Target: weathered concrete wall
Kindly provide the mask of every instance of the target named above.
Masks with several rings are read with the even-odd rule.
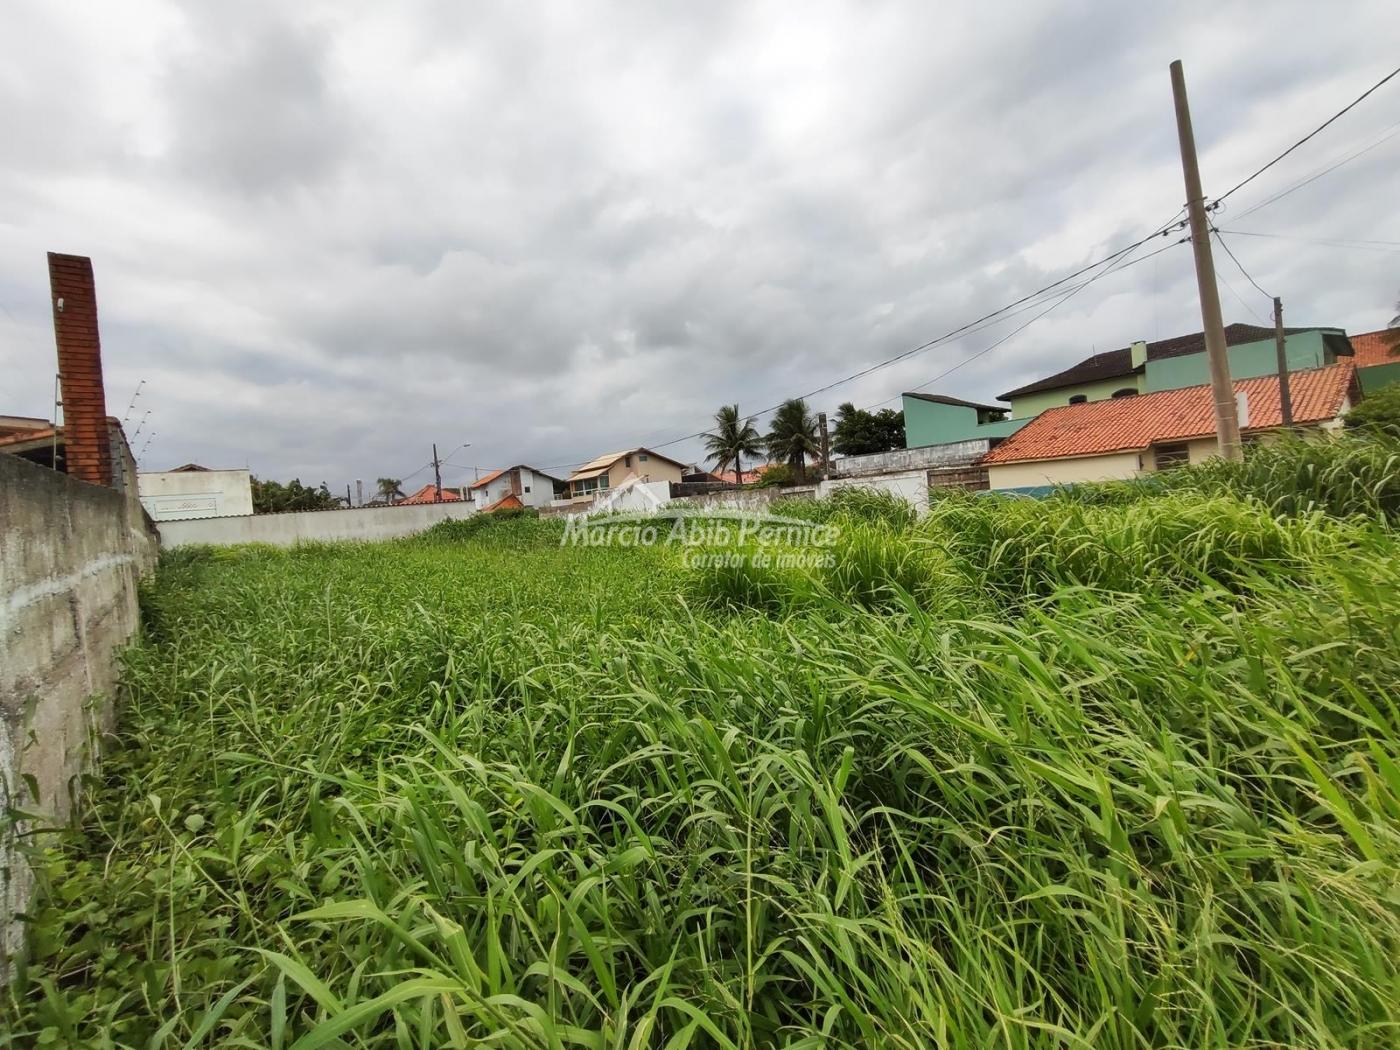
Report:
[[[155,565],[157,538],[136,497],[133,466],[122,442],[113,470],[116,489],[89,484],[9,455],[0,455],[0,718],[0,791],[4,808],[39,814],[41,822],[64,821],[71,814],[79,778],[93,752],[98,734],[111,728],[118,652],[138,628],[137,581]],[[0,915],[0,981],[8,976],[8,959],[22,948],[22,929],[14,916],[26,907],[33,884],[28,867],[16,849],[16,836],[29,829],[0,815],[0,877],[3,881],[3,911]],[[38,792],[31,792],[26,779],[31,777]]]
[[[250,543],[264,543],[280,546],[290,546],[300,542],[339,541],[376,541],[412,535],[424,531],[441,521],[467,518],[478,511],[473,502],[457,502],[332,511],[323,511],[166,521],[158,523],[162,545],[169,548],[203,544],[222,546]]]
[[[817,485],[732,490],[674,499],[665,505],[670,508],[685,508],[693,510],[718,510],[752,512],[765,512],[774,501],[796,498],[801,499],[815,498],[817,494]]]
[[[986,468],[975,466],[931,469],[927,471],[928,486],[932,489],[941,488],[957,488],[972,491],[986,491],[989,487],[989,476]]]
[[[903,472],[924,469],[959,466],[973,464],[992,448],[988,438],[895,450],[888,452],[834,459],[832,463],[832,476],[845,477]]]

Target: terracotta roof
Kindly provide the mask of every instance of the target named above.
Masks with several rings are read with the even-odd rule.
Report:
[[[736,480],[736,474],[732,470],[720,472],[717,476],[722,482],[733,484],[749,484],[758,481],[763,475],[765,467],[761,466],[754,469],[744,470],[741,477]]]
[[[498,500],[482,510],[483,514],[502,509],[523,509],[525,504],[513,493],[507,493]]]
[[[945,395],[919,392],[905,392],[900,396],[913,399],[959,407],[967,407],[982,410],[1001,412],[1010,411],[1007,405],[989,405],[965,400]]]
[[[1351,336],[1350,340],[1354,350],[1354,364],[1359,368],[1369,367],[1377,365],[1400,363],[1400,328],[1390,328],[1368,333]]]
[[[1156,443],[1213,435],[1215,428],[1210,386],[1204,385],[1168,391],[1057,407],[1046,410],[982,458],[982,465],[1032,461],[1142,450]],[[1318,423],[1337,417],[1354,380],[1355,367],[1348,362],[1322,368],[1290,373],[1290,389],[1295,423]],[[1246,394],[1248,413],[1246,432],[1282,426],[1277,375],[1238,380],[1233,384],[1236,395]]]
[[[518,464],[511,467],[494,470],[471,484],[469,488],[474,489],[486,485],[511,470],[529,471],[539,477],[558,483],[559,479],[527,464]]]
[[[414,504],[423,504],[439,502],[447,502],[460,501],[462,498],[458,492],[450,488],[444,486],[441,491],[441,500],[435,499],[435,484],[428,483],[411,495],[400,501],[397,505]]]
[[[473,489],[487,485],[498,478],[510,468],[500,468],[489,473],[471,484],[469,488]]]
[[[1058,373],[999,395],[1002,400],[1066,386],[1131,375],[1136,372],[1131,363],[1131,346],[1094,355]],[[1147,360],[1154,361],[1205,352],[1204,332],[1197,332],[1147,343]],[[1243,324],[1225,325],[1226,346],[1231,346],[1274,338],[1274,328]],[[1314,328],[1285,328],[1285,335],[1318,330]]]

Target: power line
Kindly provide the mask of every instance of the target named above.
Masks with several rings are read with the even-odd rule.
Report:
[[[1393,241],[1335,238],[1318,238],[1253,231],[1227,230],[1222,232],[1235,236],[1277,239],[1328,246],[1350,248],[1391,253],[1400,253],[1400,241]]]
[[[1365,147],[1343,157],[1326,167],[1301,180],[1293,185],[1251,206],[1235,217],[1241,219],[1293,193],[1384,144],[1400,132],[1400,124],[1396,124],[1378,140]]]
[[[1175,230],[1183,228],[1185,224],[1177,221],[1180,210],[1174,216],[1145,236],[1031,293],[923,343],[828,384],[795,396],[797,400],[809,398],[865,376],[967,333],[982,324],[1040,297],[1077,277],[1118,260],[1155,238],[1168,235]],[[663,441],[650,441],[641,446],[654,449],[662,448],[704,436],[708,431],[702,430]],[[759,418],[780,408],[781,402],[750,414],[750,418]],[[559,469],[588,461],[579,461],[539,469]]]
[[[1299,140],[1240,182],[1215,199],[1212,206],[1214,207],[1303,145],[1348,112],[1390,80],[1400,74],[1400,67],[1397,67],[1347,105]]]
[[[1219,229],[1211,226],[1211,231],[1220,245],[1241,273],[1260,294],[1271,301],[1274,297],[1264,290],[1243,266],[1225,241]]]
[[[1223,272],[1217,271],[1217,275],[1220,281],[1241,306],[1249,312],[1261,325],[1268,323],[1238,292],[1225,276]]]
[[[1048,308],[985,348],[959,362],[925,382],[911,389],[916,392],[929,386],[997,348],[1103,277],[1116,273],[1151,259],[1160,254],[1188,241],[1190,237],[1184,237],[1132,261],[1109,267],[1087,280],[1067,291]],[[867,411],[892,402],[902,397],[902,393],[867,407]]]

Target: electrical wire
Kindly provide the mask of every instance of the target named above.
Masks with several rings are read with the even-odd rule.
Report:
[[[957,337],[967,334],[995,318],[1042,297],[1077,277],[1118,261],[1158,236],[1166,236],[1175,230],[1184,229],[1186,222],[1178,219],[1184,209],[1179,209],[1171,218],[1147,235],[1037,290],[921,344],[825,385],[795,396],[802,400],[818,395],[923,352]],[[705,436],[707,429],[661,441],[648,441],[639,447],[659,449]],[[748,418],[756,420],[780,408],[782,402],[749,414]],[[546,470],[577,466],[587,460],[553,465],[537,469]],[[1038,319],[1041,314],[1016,331],[1021,330]],[[1074,293],[1094,280],[1075,288]]]
[[[1388,253],[1400,253],[1400,242],[1377,240],[1316,238],[1254,231],[1225,230],[1224,233],[1235,236],[1276,239],[1336,247],[1351,248]]]
[[[1251,182],[1310,140],[1400,73],[1400,67],[1397,67],[1347,105],[1299,140],[1237,184],[1215,199],[1212,205],[1214,207]]]
[[[1237,215],[1235,219],[1241,219],[1301,189],[1382,145],[1400,133],[1400,124],[1396,124],[1378,140],[1363,148],[1345,156],[1289,187],[1251,206]]]
[[[1220,281],[1241,306],[1249,312],[1260,324],[1264,324],[1268,323],[1239,293],[1225,276],[1223,272],[1217,271],[1217,275]]]
[[[1222,236],[1220,230],[1212,226],[1211,231],[1214,235],[1217,242],[1223,249],[1241,273],[1259,293],[1272,302],[1274,297],[1264,290],[1240,262]]]
[[[912,388],[910,392],[916,392],[930,386],[975,360],[996,349],[1101,278],[1147,261],[1172,248],[1189,241],[1190,237],[1185,237],[1130,262],[1125,260],[1122,265],[1112,266],[1069,290],[1048,308],[985,348],[959,362],[923,383]],[[883,406],[901,398],[902,393],[867,407],[866,411]]]

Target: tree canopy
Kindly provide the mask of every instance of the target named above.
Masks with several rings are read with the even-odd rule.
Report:
[[[735,471],[737,481],[742,481],[742,457],[747,456],[752,460],[763,455],[763,440],[755,426],[752,418],[745,420],[740,416],[737,405],[724,405],[715,414],[715,430],[703,436],[709,460],[714,464],[717,471],[722,473],[732,465]]]
[[[832,450],[841,455],[860,455],[885,452],[906,447],[903,413],[890,408],[874,412],[856,408],[852,403],[848,402],[838,406],[832,438]]]
[[[769,431],[764,440],[769,459],[789,465],[800,480],[805,474],[806,457],[819,457],[818,422],[802,398],[786,400],[775,412]]]
[[[251,482],[254,512],[259,514],[298,511],[338,509],[341,502],[330,493],[325,482],[316,488],[305,485],[295,478],[286,483],[252,477]]]

